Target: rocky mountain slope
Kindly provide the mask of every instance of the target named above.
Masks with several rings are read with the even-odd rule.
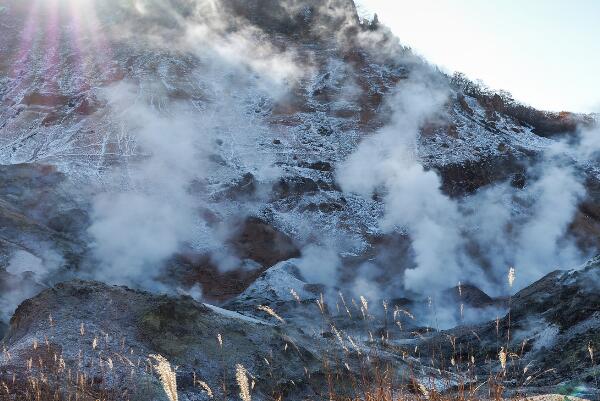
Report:
[[[4,342],[6,349],[1,369],[2,380],[32,375],[26,360],[36,359],[34,370],[52,376],[59,360],[64,369],[84,372],[91,380],[89,394],[127,394],[128,399],[166,399],[158,381],[147,373],[146,356],[159,353],[178,366],[177,379],[181,399],[207,399],[208,393],[196,382],[202,379],[218,397],[236,390],[233,365],[242,363],[257,387],[253,389],[254,399],[322,397],[328,373],[337,365],[358,375],[367,354],[376,355],[380,363],[392,363],[399,376],[419,383],[430,391],[452,390],[468,377],[483,388],[481,394],[491,391],[487,376],[491,372],[501,373],[503,369],[497,357],[499,350],[514,350],[507,363],[506,376],[500,381],[510,394],[558,392],[595,399],[599,394],[596,385],[598,365],[588,354],[588,344],[597,344],[599,331],[597,282],[599,271],[598,261],[594,259],[580,269],[555,272],[514,295],[507,315],[499,320],[473,326],[466,325],[447,331],[410,329],[410,317],[403,328],[396,314],[390,324],[371,314],[349,305],[351,317],[331,311],[320,311],[313,288],[301,281],[296,268],[289,263],[271,269],[226,309],[197,302],[189,297],[167,297],[94,282],[76,281],[60,284],[23,303],[13,317]],[[287,292],[278,294],[281,279],[297,291],[293,297]],[[380,340],[368,336],[366,327],[382,335]],[[269,306],[278,311],[270,315],[256,306]],[[339,385],[343,388],[351,382],[342,376]],[[53,386],[65,379],[59,378],[48,385]]]
[[[307,374],[324,380],[322,349],[344,354],[354,340],[358,348],[373,348],[404,371],[420,365],[419,378],[433,377],[446,388],[457,386],[460,367],[429,366],[412,347],[446,350],[445,335],[470,347],[478,337],[477,369],[489,371],[511,319],[511,348],[529,338],[512,375],[525,361],[541,371],[555,367],[556,372],[525,383],[532,387],[567,383],[593,395],[598,361],[586,361],[587,344],[598,344],[595,291],[586,285],[599,282],[594,262],[572,273],[547,273],[579,265],[597,253],[600,228],[597,130],[592,116],[538,111],[456,75],[450,78],[414,54],[377,21],[360,21],[352,0],[220,1],[157,0],[50,2],[8,0],[0,9],[0,329],[12,358],[4,360],[2,375],[22,374],[34,343],[48,337],[47,349],[96,376],[108,357],[87,346],[95,337],[107,339],[102,352],[119,354],[122,364],[109,383],[95,383],[97,389],[124,390],[130,365],[123,352],[130,347],[143,362],[149,353],[161,353],[181,367],[177,376],[188,399],[205,397],[192,378],[195,372],[214,385],[222,370],[223,351],[229,364],[242,363],[257,380],[258,392],[266,397],[274,390],[315,395]],[[380,305],[403,316],[401,332],[389,337],[388,314]],[[505,278],[509,265],[517,268],[516,288],[509,288]],[[511,375],[504,384],[513,390],[524,384]],[[157,381],[149,376],[145,391],[157,392]],[[257,307],[272,307],[285,323]],[[226,346],[220,352],[215,335],[222,333]],[[333,325],[348,336],[339,344]],[[373,310],[361,311],[361,295]],[[563,360],[543,356],[560,350]],[[136,363],[136,374],[144,375],[144,366]],[[85,334],[78,333],[82,322],[89,326]],[[317,302],[329,309],[322,315]]]
[[[578,268],[567,271],[556,271],[518,292],[510,300],[510,313],[497,320],[474,326],[463,326],[443,333],[443,337],[435,335],[428,342],[439,343],[450,356],[454,353],[447,338],[467,349],[475,350],[475,358],[480,361],[480,375],[491,369],[501,370],[498,360],[499,348],[512,349],[515,355],[509,356],[507,381],[525,393],[533,386],[543,391],[554,391],[558,388],[567,393],[583,393],[594,399],[598,397],[597,365],[590,347],[598,343],[599,321],[598,276],[600,272],[597,257]]]

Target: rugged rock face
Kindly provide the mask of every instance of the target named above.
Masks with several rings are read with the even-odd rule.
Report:
[[[11,350],[11,359],[3,362],[0,374],[5,381],[14,374],[22,377],[27,374],[25,360],[35,353],[34,342],[39,342],[39,353],[48,353],[51,361],[53,351],[57,353],[69,369],[77,370],[78,362],[90,377],[100,377],[90,390],[93,395],[108,389],[120,394],[125,390],[133,400],[166,399],[156,379],[144,372],[144,362],[150,353],[160,353],[179,366],[177,377],[182,399],[203,399],[208,398],[193,381],[195,371],[198,379],[205,381],[219,394],[223,375],[230,395],[236,393],[234,364],[242,364],[257,380],[257,391],[266,391],[280,380],[302,382],[306,367],[312,371],[319,368],[319,361],[315,351],[319,341],[311,341],[310,349],[304,348],[302,337],[297,329],[288,329],[263,320],[195,302],[190,298],[171,298],[92,282],[77,281],[61,284],[22,304],[11,320],[10,327],[3,344]],[[112,374],[102,374],[102,362],[105,367],[110,358],[113,364]],[[223,347],[218,342],[217,335],[222,335]],[[295,337],[292,345],[290,335]]]
[[[29,17],[50,15],[47,7],[37,9],[22,1],[9,2],[0,15],[6,33],[0,41],[2,91],[0,161],[5,164],[45,162],[76,184],[95,193],[137,187],[128,174],[147,155],[133,131],[119,120],[119,113],[107,100],[105,90],[120,82],[131,86],[156,114],[184,105],[208,120],[219,114],[228,116],[202,129],[208,141],[206,175],[188,183],[199,204],[197,230],[208,234],[187,239],[179,251],[186,259],[205,260],[223,245],[210,243],[212,222],[254,217],[291,238],[297,247],[326,238],[343,238],[349,253],[367,255],[376,245],[370,240],[382,234],[378,223],[384,207],[380,196],[370,200],[341,192],[335,169],[355,148],[357,143],[391,120],[389,100],[397,86],[425,67],[422,61],[396,43],[396,39],[384,28],[360,23],[350,0],[263,2],[234,1],[208,2],[170,1],[165,13],[160,1],[150,1],[139,8],[129,2],[102,2],[93,7],[95,21],[81,33],[81,42],[95,43],[101,49],[88,49],[67,44],[54,50],[56,65],[46,69],[42,60],[54,43],[27,41],[19,36]],[[507,181],[519,189],[528,184],[527,169],[553,141],[547,138],[559,129],[544,129],[551,125],[569,132],[579,117],[574,115],[557,116],[514,111],[508,100],[477,92],[467,81],[434,74],[450,90],[444,121],[424,124],[417,153],[424,167],[440,172],[444,193],[459,198],[496,183]],[[277,96],[273,87],[253,78],[266,66],[237,61],[253,74],[239,73],[235,60],[219,57],[216,69],[210,57],[214,51],[204,37],[188,38],[199,46],[188,46],[186,34],[192,35],[194,25],[207,26],[225,38],[221,46],[236,53],[238,41],[247,46],[253,41],[270,51],[264,57],[277,56],[273,61],[296,65],[309,72],[290,84],[284,96]],[[571,229],[591,249],[597,244],[585,238],[599,231],[594,209],[599,200],[592,194]],[[59,231],[75,229],[80,234],[87,223],[84,209],[69,216],[54,216],[50,225]],[[76,18],[66,9],[52,27],[67,38]],[[277,250],[273,255],[262,255],[257,261],[264,269],[282,260]],[[236,74],[243,78],[222,92],[216,85]],[[179,44],[165,49],[162,40],[148,41],[148,31]],[[595,172],[578,165],[592,186],[598,182]],[[264,173],[265,166],[278,168],[276,176]],[[30,46],[25,58],[18,50]],[[552,125],[556,118],[569,123]],[[197,8],[210,3],[215,9]],[[250,243],[238,246],[248,252]],[[227,105],[211,110],[223,100]]]
[[[278,1],[273,0],[265,1],[257,1],[227,0],[222,3],[224,8],[228,11],[241,16],[251,23],[264,29],[268,32],[288,35],[294,37],[317,38],[322,34],[321,30],[325,27],[333,33],[345,25],[358,23],[358,17],[354,4],[351,0],[301,1],[294,0]]]
[[[422,349],[430,349],[433,344],[442,347],[449,357],[457,357],[457,352],[452,350],[452,344],[460,345],[469,355],[462,354],[463,364],[468,365],[470,355],[474,355],[480,375],[490,371],[502,372],[502,368],[498,356],[503,348],[509,356],[506,369],[505,384],[525,392],[559,389],[567,394],[579,392],[593,399],[599,396],[597,382],[600,364],[588,347],[598,343],[600,330],[600,301],[598,283],[600,271],[600,260],[596,257],[577,269],[566,271],[556,271],[518,292],[509,299],[509,313],[495,321],[479,325],[459,327],[433,336],[422,343]],[[452,339],[450,344],[446,338]]]
[[[240,223],[240,227],[235,230],[227,240],[226,244],[234,255],[243,261],[243,265],[234,267],[225,271],[218,266],[218,261],[209,257],[192,254],[183,254],[176,257],[169,266],[172,275],[178,278],[178,282],[185,283],[188,288],[199,284],[203,290],[203,294],[206,299],[217,301],[227,300],[239,294],[249,286],[262,273],[271,266],[283,261],[300,256],[300,250],[296,247],[291,238],[263,220],[251,216]]]
[[[397,89],[417,78],[443,88],[447,98],[437,115],[420,122],[413,155],[424,170],[437,172],[443,194],[462,208],[495,185],[508,187],[506,237],[530,209],[532,200],[527,191],[536,183],[546,151],[594,122],[584,115],[539,112],[498,94],[486,92],[463,77],[446,77],[400,45],[389,31],[375,22],[360,21],[352,0],[218,1],[161,0],[84,2],[84,6],[52,10],[43,2],[9,0],[0,7],[0,312],[0,335],[12,357],[0,365],[0,378],[27,377],[26,364],[39,348],[43,360],[58,369],[56,355],[75,370],[78,366],[91,377],[93,393],[130,391],[131,399],[162,399],[158,382],[143,369],[148,353],[161,353],[177,366],[183,399],[206,399],[194,378],[194,372],[220,393],[224,368],[241,362],[257,380],[257,397],[316,395],[323,390],[324,348],[348,357],[345,371],[356,373],[362,356],[374,351],[404,374],[418,368],[417,378],[439,378],[444,390],[459,385],[458,369],[469,369],[448,344],[460,344],[474,356],[476,372],[500,374],[497,359],[502,345],[515,355],[500,383],[514,391],[528,386],[543,392],[543,386],[582,387],[591,395],[598,376],[597,360],[586,360],[587,343],[598,345],[597,259],[577,271],[553,273],[509,298],[489,296],[473,284],[450,282],[436,300],[449,322],[482,321],[495,312],[504,319],[437,333],[427,294],[404,289],[403,274],[417,265],[413,239],[405,227],[382,228],[387,188],[362,196],[341,190],[342,163],[366,140],[395,122]],[[577,240],[579,255],[595,254],[600,245],[600,174],[595,162],[573,156],[562,162],[588,190],[558,241]],[[484,233],[466,215],[458,231],[468,244],[469,255],[494,284],[493,250],[468,243]],[[104,244],[137,227],[149,227],[142,233],[156,239],[117,267],[110,263],[141,241],[135,229],[117,253],[102,252]],[[67,281],[81,276],[120,282],[102,269],[116,274],[141,260],[137,275],[124,275],[130,289],[89,281]],[[307,260],[317,269],[336,269],[336,283],[311,283],[303,273]],[[459,368],[425,362],[432,348],[455,360]],[[107,238],[98,238],[97,223],[108,215],[116,227]],[[363,290],[386,305],[386,310],[360,298]],[[233,370],[226,369],[225,392],[233,394]],[[219,304],[223,309],[173,294],[182,293]],[[131,389],[131,369],[143,386]],[[8,318],[20,301],[29,297],[16,312],[8,328]],[[110,357],[116,372],[103,376]],[[314,246],[336,254],[310,254]],[[173,220],[185,227],[184,234],[169,225]],[[527,365],[533,379],[519,377]],[[38,23],[44,30],[34,34],[29,30]],[[110,214],[125,207],[129,214]],[[141,288],[171,294],[156,295]],[[142,218],[128,220],[139,211]]]
[[[155,376],[148,374],[148,355],[160,353],[176,366],[179,399],[200,400],[209,399],[206,389],[198,384],[198,380],[205,382],[216,397],[238,393],[235,375],[235,364],[242,364],[255,384],[252,398],[260,400],[280,396],[290,399],[320,398],[327,392],[326,375],[333,369],[345,368],[358,375],[360,371],[360,353],[378,345],[354,343],[359,354],[349,355],[346,342],[340,343],[330,330],[323,331],[312,325],[319,310],[315,302],[300,304],[296,308],[304,308],[307,325],[289,323],[255,307],[243,309],[244,314],[197,302],[189,297],[167,297],[94,282],[74,281],[60,284],[23,303],[16,311],[3,342],[7,352],[0,366],[0,380],[11,381],[11,387],[26,391],[30,378],[39,374],[47,375],[49,388],[68,388],[68,380],[62,375],[68,371],[83,373],[92,380],[83,397],[123,395],[132,400],[167,399]],[[404,376],[412,375],[410,368],[413,358],[407,360],[390,345],[377,350],[382,361],[393,364]],[[247,294],[253,294],[265,280],[276,284],[281,274],[276,267],[274,272],[266,273]],[[423,377],[434,377],[441,373],[422,366]],[[343,377],[336,385],[346,392],[350,377]],[[36,362],[30,369],[28,364],[30,358]],[[295,284],[286,280],[286,286]]]
[[[360,353],[371,352],[383,363],[393,363],[401,376],[406,375],[428,386],[432,377],[439,374],[439,382],[451,387],[470,366],[483,377],[493,374],[509,393],[561,392],[596,397],[595,380],[600,365],[589,358],[588,345],[598,341],[600,305],[596,286],[600,264],[596,258],[577,270],[555,272],[517,293],[510,299],[510,313],[497,321],[475,326],[465,326],[439,333],[422,327],[403,331],[374,315],[365,320],[359,316],[350,319],[345,315],[361,313],[349,303],[349,311],[336,312],[332,305],[324,305],[327,310],[321,318],[317,303],[319,289],[304,282],[294,262],[285,262],[270,269],[225,309],[197,302],[189,297],[167,297],[94,282],[76,281],[60,284],[23,303],[13,317],[3,343],[11,355],[0,364],[0,379],[16,377],[19,382],[32,374],[26,368],[28,358],[43,358],[46,364],[33,370],[51,372],[54,352],[66,367],[82,371],[95,378],[89,390],[90,395],[111,392],[119,394],[126,390],[130,399],[163,399],[162,390],[155,378],[143,369],[149,354],[160,353],[178,366],[177,377],[181,399],[205,399],[207,395],[195,380],[205,381],[217,395],[222,392],[223,379],[228,393],[235,392],[234,364],[243,364],[256,383],[253,396],[259,400],[280,393],[288,399],[316,396],[325,390],[326,358],[342,357],[350,370],[360,375]],[[504,376],[497,354],[503,346],[510,356]],[[381,341],[374,341],[364,326],[380,327]],[[271,306],[277,315],[257,309],[265,305]],[[102,369],[111,363],[111,371]],[[431,359],[431,350],[438,356]]]
[[[4,263],[8,262],[9,248],[16,247],[22,250],[31,250],[34,255],[44,257],[40,252],[43,248],[36,250],[31,241],[31,237],[35,238],[35,242],[52,244],[57,246],[56,252],[74,258],[82,252],[82,244],[85,240],[82,236],[88,218],[84,207],[71,197],[71,190],[65,176],[50,165],[39,165],[23,164],[0,166],[0,193],[2,228],[0,234],[3,248],[8,250],[1,253]],[[82,190],[81,197],[85,196]]]
[[[48,165],[20,164],[0,166],[0,332],[4,334],[4,327],[16,307],[23,299],[33,296],[49,285],[58,281],[72,268],[77,266],[88,251],[85,230],[89,223],[87,205],[80,199],[85,198],[83,190],[79,199],[72,197],[72,187],[65,175]]]

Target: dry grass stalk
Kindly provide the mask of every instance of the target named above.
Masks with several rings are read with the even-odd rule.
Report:
[[[345,352],[349,352],[349,351],[345,344],[341,335],[341,334],[334,325],[331,325],[332,330],[339,342],[341,347],[342,347]]]
[[[502,347],[498,355],[501,366],[504,371],[506,369],[507,355],[506,351],[505,351],[504,347]]]
[[[325,306],[322,292],[320,295],[320,299],[317,299],[316,302],[322,315],[326,314],[325,313]]]
[[[262,305],[261,305],[257,307],[257,309],[265,312],[271,316],[275,318],[280,321],[280,322],[285,323],[285,320],[276,313],[273,309],[268,306]]]
[[[177,387],[176,380],[176,375],[167,359],[160,355],[152,354],[148,356],[156,362],[153,367],[158,375],[164,390],[170,401],[178,401]]]
[[[365,313],[368,313],[368,302],[365,297],[361,295],[360,298],[361,303],[363,308],[364,308]]]
[[[205,391],[209,397],[209,398],[213,398],[214,395],[213,394],[212,390],[209,385],[205,382],[196,378],[194,372],[194,384],[197,385]]]
[[[396,306],[394,312],[394,320],[400,314],[398,313],[402,313],[410,318],[410,319],[415,320],[415,319],[414,315],[409,312],[409,311]]]
[[[239,364],[236,364],[236,380],[240,391],[239,396],[244,401],[251,401],[250,389],[248,379],[247,372],[243,365]]]
[[[356,343],[354,341],[348,334],[347,337],[349,341],[352,346],[360,357],[361,353],[360,349]]]
[[[509,268],[508,277],[508,282],[510,287],[512,288],[513,285],[516,277],[515,270],[514,266]]]
[[[352,315],[347,305],[343,295],[340,291],[339,293],[339,296],[341,299],[343,305],[350,319],[352,319]]]

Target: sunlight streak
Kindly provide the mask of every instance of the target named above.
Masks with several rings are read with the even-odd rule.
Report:
[[[79,89],[88,89],[93,78],[110,79],[110,70],[113,54],[109,41],[104,35],[102,26],[97,15],[97,4],[92,0],[35,0],[23,16],[24,22],[19,44],[16,48],[13,57],[12,77],[17,77],[34,72],[42,72],[44,91],[58,92],[61,75],[75,69]]]
[[[12,74],[14,78],[21,75],[27,67],[27,63],[34,45],[34,42],[39,32],[35,31],[35,25],[39,22],[40,4],[40,0],[34,1],[34,3],[25,23],[17,53],[15,62],[13,64],[13,69]]]

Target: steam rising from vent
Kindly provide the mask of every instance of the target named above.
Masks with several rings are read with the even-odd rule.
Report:
[[[406,272],[405,281],[407,287],[420,292],[432,287],[439,288],[447,283],[448,277],[457,277],[461,270],[455,255],[460,242],[460,234],[457,227],[458,215],[457,205],[440,192],[440,178],[432,171],[426,171],[417,159],[417,141],[420,127],[429,119],[435,118],[450,93],[424,76],[414,76],[408,81],[400,84],[390,103],[394,110],[391,123],[376,134],[362,142],[356,151],[340,166],[338,178],[343,189],[367,196],[379,188],[385,188],[385,214],[381,222],[382,227],[387,233],[398,227],[405,227],[412,236],[418,268]]]
[[[520,246],[516,248],[515,265],[522,266],[522,272],[524,279],[519,281],[521,287],[538,279],[541,273],[548,272],[556,268],[576,265],[582,255],[573,242],[568,241],[561,243],[568,226],[571,222],[575,213],[579,202],[585,194],[585,189],[576,177],[571,169],[549,166],[545,171],[541,179],[534,183],[532,187],[532,192],[538,194],[532,217],[521,230],[519,240]]]
[[[111,181],[121,183],[122,187],[110,188],[96,197],[93,205],[92,224],[89,231],[94,241],[94,253],[101,266],[94,269],[94,277],[111,282],[154,288],[156,284],[154,280],[161,272],[159,268],[169,257],[185,247],[194,249],[195,239],[208,234],[223,260],[239,260],[233,255],[225,256],[219,233],[211,229],[201,217],[200,209],[208,205],[208,194],[191,188],[205,186],[209,178],[220,174],[227,178],[229,163],[252,172],[257,180],[269,181],[277,177],[277,170],[267,154],[257,158],[257,137],[264,134],[266,129],[260,119],[246,112],[246,100],[224,95],[228,90],[227,85],[215,75],[214,87],[223,97],[214,101],[207,110],[201,112],[175,103],[162,112],[151,106],[147,98],[136,93],[130,85],[118,85],[106,90],[106,99],[118,122],[119,129],[126,133],[131,149],[126,166],[113,169]],[[237,208],[234,215],[246,214],[254,205],[248,201],[247,208]],[[153,92],[149,96],[161,96],[161,91]],[[229,149],[223,156],[214,156]],[[249,92],[255,95],[262,92]]]
[[[143,103],[144,99],[136,99],[132,89],[124,84],[110,89],[107,93],[109,107],[119,115],[120,121],[124,130],[135,133],[136,144],[142,151],[140,163],[132,163],[132,168],[127,171],[130,180],[131,190],[98,195],[94,203],[93,223],[89,230],[95,241],[95,254],[102,261],[101,268],[94,273],[99,277],[112,282],[128,283],[143,278],[151,281],[158,272],[145,270],[161,263],[175,251],[193,232],[194,204],[187,187],[203,170],[203,153],[206,137],[197,134],[192,118],[183,111],[173,116],[161,116]]]
[[[43,289],[43,286],[37,283],[46,281],[64,265],[64,261],[61,255],[48,244],[38,243],[35,247],[35,251],[39,256],[22,249],[17,250],[12,254],[5,272],[0,269],[0,319],[8,319],[12,313],[23,300],[33,296]]]
[[[440,174],[422,163],[420,152],[424,127],[444,125],[457,102],[448,78],[409,52],[384,28],[368,22],[360,26],[351,0],[137,0],[96,2],[98,40],[109,61],[98,70],[103,76],[94,82],[94,69],[68,79],[84,81],[67,95],[33,94],[34,115],[49,113],[38,131],[17,132],[27,145],[2,144],[10,159],[63,162],[77,175],[81,165],[101,183],[91,202],[91,259],[85,254],[81,263],[88,277],[119,284],[183,293],[200,301],[208,291],[195,282],[164,283],[163,269],[175,254],[191,255],[189,264],[206,264],[224,274],[253,273],[285,258],[257,258],[252,248],[242,256],[231,250],[239,223],[249,216],[260,217],[298,244],[304,248],[296,266],[307,284],[326,284],[323,298],[344,290],[378,305],[381,298],[415,298],[438,294],[460,282],[474,284],[492,296],[518,290],[553,269],[578,265],[586,255],[567,233],[585,193],[580,164],[598,157],[600,130],[587,130],[568,142],[555,143],[527,167],[527,185],[518,189],[503,181],[458,199],[443,193]],[[8,263],[7,283],[19,282],[21,276],[42,280],[64,267],[60,255],[18,251]],[[14,309],[14,300],[33,295],[40,288],[27,283],[0,299],[1,310]],[[454,312],[435,302],[441,326],[452,324]],[[514,288],[507,288],[505,274],[509,265],[518,269]],[[509,135],[485,126],[480,135]],[[472,311],[465,310],[464,322],[478,319]],[[381,233],[396,238],[376,244]],[[274,248],[267,234],[261,248]],[[489,122],[483,111],[475,125]],[[31,69],[24,63],[15,78]],[[47,81],[64,82],[60,73]],[[373,134],[369,133],[383,121],[387,124]],[[258,228],[245,236],[262,236]],[[17,83],[12,90],[25,93]],[[517,131],[524,125],[513,121]],[[15,105],[26,108],[16,97]]]
[[[270,182],[280,175],[270,156],[258,147],[269,130],[262,116],[276,100],[284,96],[306,74],[311,73],[310,57],[304,57],[305,64],[299,63],[297,53],[275,45],[270,36],[243,18],[228,11],[222,2],[205,1],[187,3],[165,8],[162,2],[139,0],[133,5],[139,19],[135,29],[126,25],[120,26],[121,34],[133,40],[142,40],[153,48],[163,49],[165,38],[173,38],[167,51],[195,59],[194,67],[185,73],[195,80],[194,96],[199,99],[184,104],[169,99],[167,93],[173,89],[154,82],[142,82],[139,87],[129,84],[119,84],[102,91],[128,149],[126,166],[114,168],[109,181],[122,183],[122,188],[112,188],[96,197],[93,206],[93,221],[89,231],[94,241],[94,254],[101,268],[94,268],[93,277],[107,281],[153,288],[161,265],[174,253],[184,248],[211,253],[213,261],[226,271],[239,265],[239,259],[222,246],[222,226],[212,229],[200,216],[200,207],[207,207],[210,180],[225,181],[233,171],[249,171],[258,182]],[[233,216],[252,212],[255,205],[250,201],[231,212]],[[212,249],[195,249],[198,236],[212,241]],[[202,190],[191,195],[194,186]],[[231,216],[221,216],[225,221]]]
[[[341,266],[341,259],[333,246],[327,246],[307,245],[302,252],[302,257],[297,264],[305,280],[310,283],[317,283],[333,285],[338,282],[338,270]]]
[[[410,237],[415,256],[416,267],[404,271],[404,287],[422,294],[435,294],[461,281],[475,284],[492,294],[503,293],[502,276],[508,266],[516,266],[520,272],[516,285],[521,288],[556,268],[580,264],[584,256],[566,232],[585,193],[585,189],[566,160],[564,145],[556,146],[548,150],[542,164],[529,166],[531,184],[522,190],[517,190],[505,182],[479,190],[476,194],[462,199],[452,199],[441,191],[441,179],[435,171],[425,169],[419,161],[417,148],[420,128],[425,124],[443,118],[444,106],[451,92],[443,85],[429,78],[421,71],[416,71],[409,79],[400,83],[388,103],[393,112],[392,121],[375,134],[363,140],[354,153],[338,166],[337,177],[343,190],[369,197],[375,192],[382,194],[385,212],[380,222],[382,230],[386,233],[406,231]],[[582,142],[593,147],[595,139],[585,132],[581,137]],[[588,149],[576,152],[586,157],[595,151]]]
[[[98,271],[100,278],[137,282],[139,277],[152,278],[145,270],[163,261],[183,246],[190,246],[199,231],[210,232],[217,248],[211,251],[212,261],[228,271],[239,265],[238,257],[217,246],[223,236],[209,230],[199,216],[198,208],[204,203],[188,193],[193,182],[206,182],[216,171],[209,159],[215,155],[214,143],[224,125],[236,144],[234,164],[246,164],[259,179],[271,180],[279,174],[267,157],[258,163],[252,141],[258,142],[267,129],[259,119],[252,118],[236,99],[247,94],[247,100],[263,98],[267,110],[273,99],[284,97],[293,86],[312,72],[314,62],[309,53],[301,55],[246,19],[257,17],[232,13],[242,7],[235,2],[206,2],[185,3],[184,12],[177,8],[165,10],[164,17],[140,32],[125,31],[127,35],[142,38],[162,49],[166,37],[178,38],[168,45],[178,52],[192,55],[203,65],[197,76],[213,80],[209,88],[202,88],[203,96],[217,105],[195,111],[169,105],[161,117],[148,103],[149,92],[141,97],[129,90],[129,99],[115,104],[113,110],[126,109],[120,117],[126,131],[133,132],[144,157],[126,177],[133,189],[96,198],[94,221],[90,232],[96,240],[96,254],[104,267]],[[401,81],[387,101],[393,113],[391,121],[376,134],[366,139],[337,169],[337,178],[343,190],[369,197],[375,192],[383,194],[384,214],[379,222],[383,233],[406,232],[410,237],[416,268],[404,270],[404,288],[421,293],[435,292],[452,286],[459,281],[469,281],[492,293],[502,292],[502,274],[509,265],[515,265],[521,273],[515,286],[519,288],[560,265],[568,266],[581,260],[580,251],[565,234],[584,192],[575,172],[549,153],[542,166],[530,166],[530,185],[519,191],[504,183],[482,189],[472,196],[458,200],[443,194],[439,174],[421,165],[418,153],[420,131],[424,125],[445,121],[445,109],[454,94],[440,73],[407,54],[403,63],[411,67],[410,77]],[[338,269],[341,265],[336,246],[307,246],[299,266],[307,280],[335,286],[338,282]],[[400,48],[395,40],[383,41],[379,32],[366,31],[358,33],[357,40],[371,48],[380,41],[386,45],[373,57],[391,58]],[[140,1],[136,6],[140,19],[150,21],[160,16],[161,2]],[[327,28],[310,19],[320,10],[308,7],[294,28],[300,32],[311,21],[312,34]],[[363,266],[353,287],[377,294]],[[302,10],[294,2],[277,5],[285,10],[278,18],[300,15]],[[198,111],[204,116],[220,114],[223,118],[207,123],[193,116]],[[338,6],[339,21],[354,21],[345,8]],[[595,145],[592,136],[581,136],[587,147]],[[269,20],[269,29],[284,29],[276,20]],[[118,98],[120,89],[110,89],[108,98]],[[341,43],[347,44],[341,35],[332,35]],[[318,243],[327,244],[328,238],[319,238]],[[514,208],[515,199],[523,208]],[[305,60],[300,68],[297,63],[301,58]],[[174,134],[167,140],[166,132]]]
[[[168,99],[164,89],[151,83],[141,91],[130,84],[119,84],[103,91],[107,103],[129,148],[127,167],[114,169],[111,181],[123,183],[124,190],[117,188],[99,195],[94,201],[93,222],[89,230],[94,240],[94,254],[102,266],[94,271],[95,278],[136,286],[155,287],[154,279],[161,272],[155,268],[184,246],[194,248],[194,238],[208,234],[213,240],[216,251],[210,251],[221,261],[238,261],[237,256],[224,253],[218,232],[212,232],[200,216],[199,208],[208,203],[207,193],[190,194],[192,185],[203,186],[217,175],[225,179],[232,169],[249,171],[257,181],[273,181],[279,174],[269,155],[258,149],[261,140],[269,130],[262,118],[262,113],[276,99],[289,89],[288,84],[298,79],[300,72],[287,53],[279,53],[266,42],[262,42],[251,36],[257,32],[240,31],[224,36],[209,26],[186,23],[186,34],[183,41],[177,43],[178,50],[197,55],[201,61],[201,68],[188,72],[206,85],[199,89],[208,101],[183,105]],[[254,205],[250,202],[235,211],[237,215],[250,212]],[[224,270],[232,267],[225,263]]]

